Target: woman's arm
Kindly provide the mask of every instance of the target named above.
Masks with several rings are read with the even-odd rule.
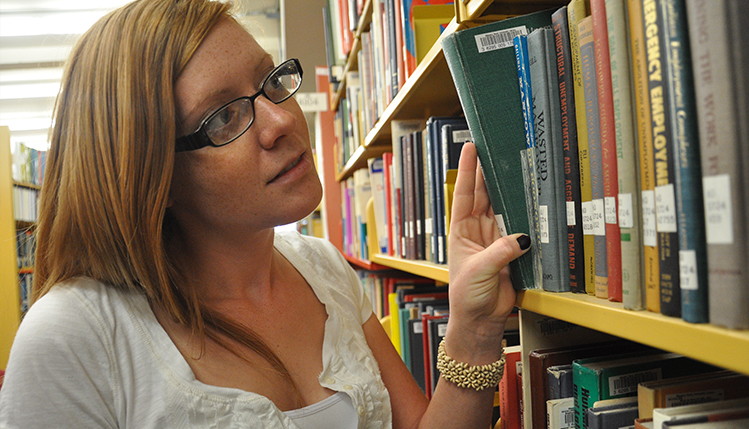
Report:
[[[450,313],[445,340],[445,353],[452,359],[472,366],[490,364],[500,359],[505,323],[515,304],[515,292],[512,286],[507,265],[528,250],[530,243],[527,235],[517,234],[501,238],[478,164],[475,145],[468,143],[463,147],[453,201],[449,239],[450,301]],[[383,379],[391,395],[394,428],[486,428],[490,426],[495,389],[489,388],[479,391],[469,388],[461,388],[441,377],[428,405],[426,400],[376,319],[372,318],[364,326],[367,339],[380,366]]]

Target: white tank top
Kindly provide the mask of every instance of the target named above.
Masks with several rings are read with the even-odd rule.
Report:
[[[358,416],[350,397],[346,394],[342,392],[338,392],[333,395],[319,402],[299,409],[284,412],[300,429],[356,429],[358,425]]]

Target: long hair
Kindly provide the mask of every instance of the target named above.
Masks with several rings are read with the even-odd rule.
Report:
[[[32,303],[43,296],[56,284],[75,277],[89,277],[114,287],[142,291],[151,303],[165,310],[173,320],[191,329],[202,338],[210,338],[239,355],[237,343],[257,353],[294,386],[289,373],[280,360],[250,328],[232,321],[204,305],[181,273],[180,264],[167,250],[170,232],[175,230],[174,219],[167,215],[167,203],[174,166],[175,142],[178,131],[174,92],[176,80],[204,38],[221,18],[231,17],[229,4],[206,0],[137,0],[103,17],[79,39],[67,62],[55,108],[44,183],[41,194]]]

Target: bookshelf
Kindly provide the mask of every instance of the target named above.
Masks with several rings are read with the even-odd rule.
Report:
[[[14,184],[11,171],[12,165],[10,146],[10,132],[8,126],[1,126],[0,131],[0,298],[0,350],[0,368],[6,368],[10,348],[21,318],[16,249],[16,222],[14,216],[12,194]]]
[[[524,359],[527,365],[527,353],[536,345],[547,347],[614,337],[625,339],[677,353],[720,367],[749,375],[749,331],[733,330],[707,324],[696,324],[644,310],[636,311],[624,309],[623,304],[585,294],[560,293],[530,290],[518,293],[516,304],[521,310],[521,340],[524,350]],[[462,111],[439,40],[438,40],[385,110],[372,129],[368,131],[362,145],[340,171],[336,171],[336,180],[341,181],[352,175],[355,170],[366,166],[366,160],[390,149],[391,121],[403,119],[423,119],[433,115],[453,115]],[[527,7],[530,2],[524,4],[514,1],[467,0],[456,2],[456,16],[441,36],[470,27],[473,23],[492,16],[499,16],[514,8]],[[423,261],[414,261],[370,252],[371,263],[447,283],[449,279],[448,267]],[[538,327],[538,321],[549,318],[566,322],[593,334],[588,338],[548,339]],[[567,5],[566,1],[536,2],[536,10]],[[528,389],[526,384],[524,391],[525,415],[530,415]],[[371,216],[368,228],[374,232],[374,223]],[[526,418],[525,429],[531,428],[531,420]],[[371,0],[366,9],[371,13]],[[346,64],[351,69],[357,64]],[[356,61],[356,54],[349,57]],[[525,13],[531,10],[517,11]]]

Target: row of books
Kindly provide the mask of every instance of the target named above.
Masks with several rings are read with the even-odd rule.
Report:
[[[453,1],[439,0],[424,2],[409,0],[372,0],[372,18],[369,29],[360,33],[360,49],[346,54],[356,56],[356,67],[345,72],[345,95],[337,112],[337,160],[339,168],[344,165],[351,155],[364,141],[367,131],[371,129],[414,71],[418,63],[435,42],[442,31],[454,16]],[[335,80],[343,80],[342,68]],[[335,46],[334,42],[328,40],[328,46]]]
[[[29,307],[30,303],[30,297],[32,288],[34,272],[24,272],[19,274],[19,283],[21,302],[21,314],[25,314]]]
[[[34,263],[36,243],[36,235],[29,229],[16,230],[17,258],[17,265],[19,269],[24,268],[33,267]]]
[[[15,142],[12,146],[12,176],[15,181],[32,185],[41,186],[44,178],[44,169],[46,158],[46,151],[41,151],[29,147],[22,143]]]
[[[37,218],[38,204],[38,197],[39,191],[33,188],[29,188],[24,186],[14,185],[13,188],[13,202],[14,216],[16,221],[31,222],[36,222]]]
[[[655,416],[656,425],[651,427],[661,427],[662,419],[680,419],[678,410],[662,410],[688,405],[744,398],[744,408],[749,400],[749,376],[721,369],[675,354],[620,340],[601,343],[534,350],[529,352],[528,368],[510,373],[509,377],[529,377],[531,416],[522,416],[522,383],[516,383],[518,391],[506,390],[510,397],[500,401],[502,417],[507,429],[522,428],[524,418],[530,420],[530,427],[594,429],[632,427],[637,419],[652,422]],[[508,347],[505,351],[508,362],[520,361],[520,349]]]
[[[745,202],[748,131],[746,109],[749,104],[747,61],[749,44],[740,37],[749,6],[742,1],[655,0],[573,0],[565,7],[511,18],[453,33],[443,39],[442,47],[478,152],[494,210],[502,231],[532,233],[536,247],[510,265],[514,284],[519,289],[541,288],[553,291],[578,291],[622,302],[626,309],[646,309],[698,323],[709,322],[733,328],[749,328],[749,281]]]

